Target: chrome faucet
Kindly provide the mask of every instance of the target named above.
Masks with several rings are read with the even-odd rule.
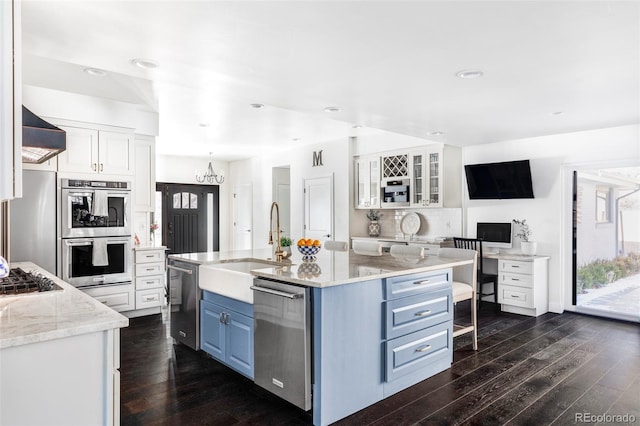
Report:
[[[276,261],[281,261],[287,256],[287,252],[283,251],[280,245],[281,232],[280,225],[280,219],[279,208],[278,203],[274,201],[271,206],[270,215],[270,221],[269,238],[268,245],[274,245],[273,234],[273,213],[275,207],[276,215],[276,235],[277,241],[274,253]]]

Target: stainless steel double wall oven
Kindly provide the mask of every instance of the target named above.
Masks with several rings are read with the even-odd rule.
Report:
[[[131,182],[70,179],[60,179],[59,186],[60,228],[58,233],[61,237],[60,252],[62,279],[77,287],[86,287],[130,283],[132,278],[131,251]]]

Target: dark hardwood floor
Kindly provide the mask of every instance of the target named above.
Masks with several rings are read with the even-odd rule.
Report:
[[[469,335],[455,339],[454,363],[450,369],[336,423],[340,425],[451,425],[455,424],[484,425],[574,425],[578,416],[627,415],[626,419],[605,418],[597,424],[640,424],[640,329],[639,325],[567,313],[560,315],[550,313],[534,318],[496,312],[487,303],[480,314],[478,352],[471,351]],[[212,360],[205,354],[174,343],[168,334],[166,316],[160,314],[130,320],[130,327],[121,330],[121,425],[311,425],[311,416],[253,384],[250,380]],[[460,302],[456,308],[460,318],[468,306]]]

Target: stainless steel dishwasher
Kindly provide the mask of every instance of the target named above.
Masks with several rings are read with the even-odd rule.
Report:
[[[198,285],[198,265],[174,259],[169,259],[168,263],[169,289],[169,308],[170,334],[176,340],[196,350],[200,349],[200,342],[199,325],[201,290]]]
[[[254,295],[254,382],[264,388],[306,411],[311,409],[311,373],[310,288],[297,286],[256,278],[252,287]]]

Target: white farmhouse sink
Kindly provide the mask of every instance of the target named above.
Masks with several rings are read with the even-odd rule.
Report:
[[[253,280],[254,276],[250,274],[250,270],[274,267],[272,263],[257,261],[259,260],[242,260],[242,261],[203,265],[199,266],[199,287],[204,290],[212,292],[244,302],[253,304],[253,292],[250,288],[253,284]]]

